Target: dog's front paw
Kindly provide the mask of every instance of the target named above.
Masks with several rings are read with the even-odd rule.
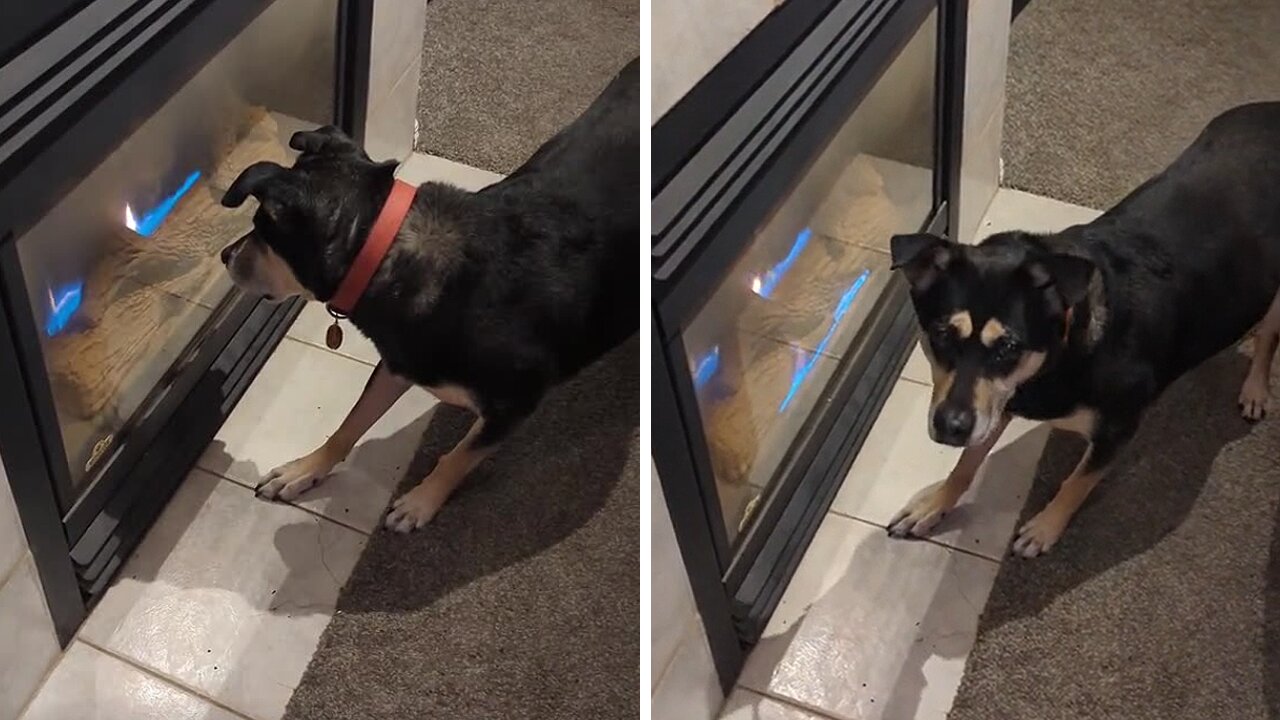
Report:
[[[1070,517],[1056,511],[1050,507],[1046,507],[1022,526],[1012,547],[1014,553],[1025,558],[1033,558],[1050,551],[1063,534]]]
[[[896,538],[923,537],[935,527],[954,506],[955,500],[951,497],[943,481],[924,489],[909,501],[906,506],[891,519],[887,527],[889,535]]]
[[[439,493],[433,491],[432,484],[428,481],[424,481],[394,501],[385,521],[386,528],[402,533],[406,533],[424,526],[435,517],[445,500]]]
[[[267,499],[276,499],[284,501],[291,501],[313,487],[329,475],[338,460],[333,458],[325,449],[321,448],[301,458],[296,459],[272,470],[262,482],[255,489],[255,495]]]
[[[1265,417],[1269,392],[1268,383],[1265,377],[1259,378],[1250,373],[1243,385],[1238,400],[1239,407],[1243,418],[1250,421],[1258,421]]]

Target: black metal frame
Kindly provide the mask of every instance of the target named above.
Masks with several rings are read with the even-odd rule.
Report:
[[[74,497],[66,458],[15,240],[84,176],[267,7],[273,0],[201,0],[188,3],[185,11],[167,17],[167,26],[150,29],[150,44],[120,64],[116,73],[90,87],[70,86],[66,91],[80,98],[66,113],[42,119],[29,144],[0,160],[0,398],[0,450],[60,642],[67,645],[94,602],[189,471],[301,309],[301,301],[275,305],[236,293],[226,298],[175,366],[182,367],[143,404],[145,410]],[[363,137],[373,3],[340,0],[336,19],[335,123],[359,142]],[[13,99],[0,97],[0,114]]]
[[[758,509],[751,528],[731,547],[725,528],[683,342],[683,331],[746,248],[755,229],[798,178],[832,132],[841,125],[933,9],[938,11],[934,210],[925,228],[943,234],[958,226],[967,0],[827,0],[821,2],[785,4],[768,17],[654,126],[652,443],[654,460],[722,686],[728,691],[740,671],[747,650],[759,637],[904,365],[916,328],[904,281],[894,277],[828,386],[823,405],[831,410],[811,416],[779,472],[778,491]]]

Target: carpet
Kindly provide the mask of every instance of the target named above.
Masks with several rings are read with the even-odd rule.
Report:
[[[552,391],[532,418],[478,469],[429,526],[407,536],[381,530],[373,535],[338,600],[336,612],[286,710],[289,720],[445,718],[452,720],[599,720],[636,717],[639,712],[639,496],[638,455],[639,395],[638,340],[634,337],[568,383]],[[438,406],[398,494],[423,477],[437,458],[465,434],[472,417],[462,410]]]
[[[953,720],[1069,719],[1180,720],[1280,719],[1280,412],[1252,427],[1239,417],[1234,402],[1247,365],[1246,357],[1232,349],[1177,382],[1148,413],[1133,444],[1077,516],[1065,536],[1049,555],[1029,561],[1009,557],[1002,565],[980,621],[977,638],[949,718]],[[1045,449],[1022,520],[1045,504],[1083,451],[1083,443],[1068,434],[1054,434]]]
[[[1241,103],[1280,99],[1280,3],[1275,0],[1163,0],[1156,2],[1101,0],[1038,0],[1027,6],[1014,23],[1010,43],[1003,155],[1006,186],[1097,209],[1109,208],[1150,176],[1163,169],[1220,112]]]
[[[502,174],[509,174],[547,140],[584,110],[620,69],[639,54],[639,4],[638,0],[435,0],[427,5],[423,60],[418,102],[419,134],[417,150]]]

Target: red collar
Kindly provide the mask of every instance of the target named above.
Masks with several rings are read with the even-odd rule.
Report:
[[[363,245],[333,297],[326,303],[330,312],[335,318],[349,316],[367,288],[368,284],[387,253],[406,216],[416,194],[416,187],[396,179],[389,195],[371,229]]]

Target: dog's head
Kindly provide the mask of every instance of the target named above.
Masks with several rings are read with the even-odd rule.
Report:
[[[1029,234],[1015,232],[993,235],[978,246],[965,246],[931,234],[898,235],[891,240],[892,267],[904,271],[924,338],[921,344],[933,369],[933,392],[928,421],[930,438],[956,447],[981,443],[997,425],[1006,405],[1018,387],[1040,373],[1065,345],[1069,310],[1086,296],[1095,266],[1089,260],[1048,251]]]
[[[222,250],[221,257],[235,283],[245,290],[278,301],[295,296],[325,300],[332,296],[378,210],[376,198],[384,198],[393,184],[396,162],[376,163],[336,128],[327,127],[314,131],[294,133],[289,145],[301,153],[291,169],[271,162],[260,162],[246,168],[226,191],[221,203],[227,207],[238,207],[251,195],[259,201],[251,231]]]

